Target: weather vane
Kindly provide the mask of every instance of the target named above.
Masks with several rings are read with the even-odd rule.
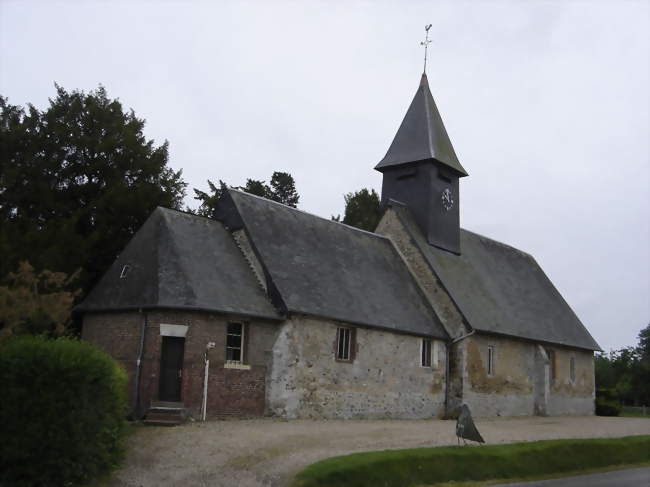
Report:
[[[433,24],[429,24],[425,26],[426,35],[425,40],[425,41],[420,42],[420,45],[424,46],[425,50],[424,59],[424,69],[423,73],[426,74],[427,55],[428,45],[433,41],[429,40],[428,35],[429,31]]]

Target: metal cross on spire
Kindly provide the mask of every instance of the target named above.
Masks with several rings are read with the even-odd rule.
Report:
[[[428,35],[429,31],[433,24],[429,24],[425,26],[425,28],[426,34],[425,41],[420,42],[420,45],[424,46],[425,50],[424,57],[424,68],[423,73],[426,74],[427,54],[428,49],[428,45],[433,41],[429,40]]]

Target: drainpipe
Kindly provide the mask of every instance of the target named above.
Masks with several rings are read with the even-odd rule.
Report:
[[[452,346],[456,343],[476,333],[474,329],[468,333],[454,339],[450,342],[446,343],[445,370],[445,417],[449,419],[449,395],[450,379],[449,381],[450,373],[450,357]]]
[[[213,342],[208,342],[204,355],[204,378],[203,397],[201,413],[202,417],[202,421],[206,421],[207,411],[207,399],[208,385],[209,363],[209,356],[208,352],[217,345]]]
[[[140,381],[142,366],[142,361],[144,352],[145,336],[148,319],[147,312],[140,309],[139,312],[143,315],[141,327],[141,332],[139,352],[136,362],[134,394],[133,417],[135,418],[139,418],[140,388]]]

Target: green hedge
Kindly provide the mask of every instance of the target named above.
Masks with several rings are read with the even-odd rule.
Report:
[[[596,390],[595,414],[599,416],[619,416],[621,412],[621,408],[620,399],[618,393],[615,389],[600,388]]]
[[[489,446],[425,448],[361,453],[327,459],[311,465],[297,475],[291,487],[406,487],[424,484],[428,485],[447,482],[478,481],[501,479],[521,479],[617,465],[639,464],[650,461],[650,436],[640,436],[614,439],[574,440],[559,440]]]
[[[0,487],[77,485],[105,472],[118,462],[122,453],[122,441],[125,433],[126,395],[127,378],[125,372],[112,358],[88,343],[70,339],[50,340],[32,336],[10,339],[0,345]]]

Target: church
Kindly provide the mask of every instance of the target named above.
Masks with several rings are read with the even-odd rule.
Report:
[[[124,366],[129,375],[131,400],[135,417],[162,418],[167,414],[196,418],[273,416],[287,418],[454,418],[465,403],[475,416],[589,415],[594,413],[594,352],[600,348],[532,256],[528,253],[459,227],[460,180],[468,175],[455,154],[424,73],[415,95],[385,157],[374,168],[383,174],[381,202],[383,215],[374,232],[368,232],[233,189],[226,190],[218,204],[215,219],[157,207],[78,309],[83,318],[82,338],[104,349]]]

